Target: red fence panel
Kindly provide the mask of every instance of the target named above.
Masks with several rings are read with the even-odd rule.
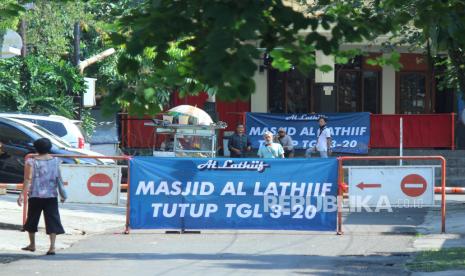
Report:
[[[121,126],[122,124],[121,133],[122,147],[133,148],[152,148],[155,143],[154,131],[154,127],[150,126],[146,126],[145,123],[152,122],[151,117],[147,116],[143,118],[139,118],[135,116],[130,116],[123,114],[121,120]]]
[[[400,141],[400,118],[403,118],[403,144],[404,148],[436,148],[434,147],[454,148],[454,113],[450,114],[428,114],[414,115],[406,114],[402,115],[398,114],[393,115],[377,114],[371,114],[370,148],[398,148]]]

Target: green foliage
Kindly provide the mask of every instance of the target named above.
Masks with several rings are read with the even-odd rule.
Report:
[[[39,0],[34,2],[35,8],[26,13],[27,27],[27,40],[28,46],[35,53],[46,56],[50,59],[58,60],[69,57],[72,50],[72,41],[75,22],[89,22],[93,19],[89,14],[85,13],[83,1],[59,1]]]
[[[440,56],[435,58],[435,64],[436,70],[435,75],[438,81],[438,87],[440,90],[451,89],[459,90],[458,76],[459,72],[457,72],[456,68],[449,57]]]
[[[18,57],[0,60],[0,109],[3,111],[14,111],[62,115],[70,118],[74,117],[75,107],[73,101],[73,95],[76,95],[85,90],[83,78],[78,73],[75,67],[64,61],[54,62],[42,56],[29,55],[24,59]],[[26,92],[21,86],[20,78],[21,74],[28,77],[27,80],[28,83]]]
[[[411,271],[417,271],[432,272],[436,271],[457,270],[461,270],[465,268],[465,248],[458,247],[456,248],[445,248],[438,250],[434,250],[422,251],[417,254],[413,260],[406,263],[406,267]]]
[[[443,81],[441,86],[455,87],[459,87],[460,90],[465,91],[465,38],[463,35],[465,32],[465,2],[461,0],[440,1],[430,0],[388,0],[384,2],[385,9],[393,14],[399,19],[399,25],[402,26],[399,33],[393,36],[393,45],[410,45],[418,49],[423,49],[429,58],[430,64],[434,64],[441,69],[439,76]],[[448,57],[444,59],[446,53]]]
[[[399,71],[402,67],[402,63],[401,65],[399,61],[400,59],[400,54],[397,52],[392,52],[390,55],[382,56],[372,59],[367,59],[367,63],[370,65],[375,66],[382,66],[391,65],[397,71]]]
[[[0,3],[0,32],[1,32],[7,29],[15,29],[19,22],[19,16],[24,12],[24,8],[20,5],[19,5],[17,0],[2,0]]]
[[[353,0],[334,0],[332,1],[318,1],[308,9],[312,11],[320,11],[326,16],[332,16],[336,25],[331,31],[332,35],[338,32],[343,32],[352,37],[352,42],[359,37],[353,33],[354,29],[358,32],[370,35],[387,34],[389,38],[383,45],[382,51],[389,53],[395,51],[389,56],[384,56],[369,60],[368,63],[374,65],[392,65],[399,71],[398,56],[395,52],[399,47],[407,48],[416,52],[421,49],[427,55],[430,68],[433,72],[433,64],[441,69],[437,77],[441,78],[442,86],[455,87],[459,86],[461,90],[465,92],[465,42],[463,34],[465,30],[465,1],[461,0],[438,1],[434,0],[395,0],[375,1]],[[378,24],[378,22],[385,22],[385,24]],[[444,59],[445,54],[449,57]]]
[[[91,137],[96,126],[96,120],[93,118],[89,109],[84,109],[81,111],[81,115],[82,127],[85,132],[87,137]]]
[[[162,67],[154,69],[153,64],[158,53],[152,48],[146,48],[142,54],[136,57],[129,55],[125,51],[121,51],[118,55],[120,64],[124,63],[126,66],[130,66],[133,69],[120,77],[118,81],[112,83],[112,88],[104,99],[105,112],[110,113],[122,107],[132,114],[142,115],[147,114],[155,114],[161,112],[169,102],[172,92],[178,91],[181,97],[198,93],[205,91],[213,91],[213,89],[204,85],[197,80],[190,77],[191,65],[186,58],[194,48],[181,49],[179,46],[182,42],[171,43],[164,54],[168,55],[169,59]]]
[[[337,63],[347,63],[354,55],[364,54],[362,49],[341,51],[340,45],[344,43],[371,41],[380,35],[390,35],[392,39],[385,45],[385,51],[392,54],[368,60],[371,65],[391,65],[399,69],[399,55],[394,51],[396,47],[408,45],[415,49],[424,48],[434,62],[445,69],[441,71],[442,78],[459,85],[465,92],[465,30],[465,6],[462,0],[439,1],[433,0],[397,0],[375,1],[354,0],[314,1],[309,5],[304,1],[293,1],[293,7],[286,5],[287,1],[225,0],[210,1],[204,0],[130,0],[102,1],[98,0],[62,1],[36,0],[34,10],[25,12],[16,0],[3,0],[0,4],[0,29],[16,27],[22,12],[28,21],[28,41],[32,56],[23,64],[16,59],[0,62],[0,88],[3,106],[31,109],[33,105],[24,103],[37,101],[29,91],[40,91],[49,97],[52,91],[80,91],[81,79],[72,77],[75,69],[69,65],[73,24],[79,20],[82,30],[81,59],[85,59],[110,47],[118,48],[116,54],[86,69],[86,75],[98,78],[97,95],[103,97],[104,109],[112,113],[122,108],[133,114],[154,114],[160,112],[168,103],[173,91],[183,96],[206,91],[224,100],[248,99],[255,90],[254,76],[265,52],[271,54],[273,67],[283,71],[295,68],[304,73],[317,68],[315,56],[316,51],[334,55]],[[65,106],[69,114],[73,113],[72,102],[65,104],[54,104],[42,97],[43,105]],[[26,70],[21,83],[18,75],[20,70]],[[326,71],[331,69],[323,64],[318,70]],[[296,3],[302,3],[299,9],[295,9]],[[448,54],[445,60],[439,54]]]
[[[338,54],[341,42],[354,42],[372,38],[378,34],[390,31],[391,20],[386,17],[372,15],[369,10],[357,9],[355,13],[346,6],[332,6],[325,13],[318,15],[311,10],[309,16],[286,5],[281,1],[257,1],[253,0],[233,1],[224,0],[218,1],[174,1],[168,0],[152,1],[146,0],[128,12],[119,22],[119,33],[112,36],[114,43],[121,43],[127,51],[127,55],[119,59],[120,72],[130,77],[139,75],[141,68],[137,61],[147,48],[156,49],[157,54],[149,66],[153,70],[146,76],[157,81],[164,80],[163,84],[173,81],[171,87],[176,89],[178,79],[171,77],[169,68],[172,57],[167,52],[173,43],[181,41],[178,46],[182,50],[193,49],[178,65],[185,66],[187,71],[176,76],[192,79],[216,89],[218,98],[227,100],[240,99],[247,99],[255,89],[253,78],[263,54],[259,49],[265,49],[273,59],[272,66],[283,71],[295,67],[304,73],[315,68],[315,50],[320,50],[327,54]],[[131,99],[137,99],[137,104],[131,104],[135,111],[145,106],[145,99],[132,94]],[[321,35],[321,28],[330,31],[330,36]],[[151,78],[151,74],[159,75]],[[195,89],[188,91],[196,93]],[[329,69],[323,66],[323,70]]]

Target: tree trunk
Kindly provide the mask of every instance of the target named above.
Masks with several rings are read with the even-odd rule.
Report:
[[[459,88],[462,93],[462,96],[465,100],[465,56],[462,50],[458,49],[449,49],[448,53],[452,63],[455,68],[457,72],[457,77]]]

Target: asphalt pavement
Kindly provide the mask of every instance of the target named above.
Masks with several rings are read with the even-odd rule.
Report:
[[[343,235],[337,235],[333,232],[261,231],[203,231],[199,234],[166,234],[160,231],[144,231],[136,230],[127,235],[122,234],[124,219],[124,206],[104,206],[69,204],[64,204],[61,209],[64,225],[69,234],[57,237],[61,247],[55,256],[44,256],[48,242],[44,233],[40,238],[42,245],[35,253],[21,252],[18,248],[25,245],[27,241],[26,234],[10,229],[0,230],[0,247],[2,251],[0,258],[5,263],[1,265],[0,275],[187,275],[409,275],[404,266],[405,262],[411,258],[411,254],[419,249],[441,247],[452,239],[461,241],[460,234],[439,235],[440,208],[400,208],[391,213],[384,211],[380,213],[345,213],[343,219]],[[455,220],[465,221],[458,213],[464,214],[460,199],[450,206],[449,223],[454,232],[465,227]],[[0,207],[10,206],[10,213],[13,207],[15,196],[9,195],[0,197]],[[432,242],[425,237],[435,236],[443,242]],[[4,238],[7,232],[14,233],[14,237]],[[5,216],[0,214],[0,221],[4,221]],[[8,250],[4,249],[4,244],[9,244]]]

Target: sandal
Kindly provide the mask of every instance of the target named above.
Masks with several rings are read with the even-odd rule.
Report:
[[[26,247],[21,248],[21,250],[33,252],[35,252],[36,249],[30,246],[26,246]]]

